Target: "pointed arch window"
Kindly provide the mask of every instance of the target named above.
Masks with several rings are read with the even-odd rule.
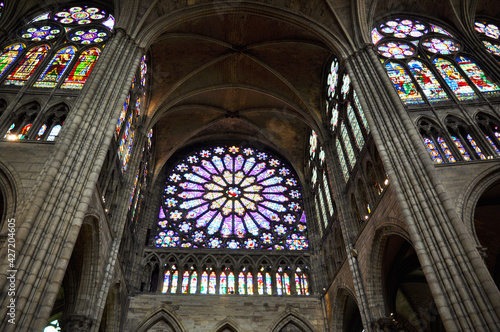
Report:
[[[372,32],[372,41],[402,102],[407,105],[421,104],[426,102],[435,103],[450,100],[450,96],[455,96],[459,101],[476,100],[481,94],[485,96],[500,96],[500,86],[492,82],[472,59],[463,55],[464,45],[455,38],[451,33],[436,25],[410,18],[395,18],[379,24]]]
[[[498,25],[492,23],[485,20],[480,20],[475,22],[475,29],[479,35],[481,40],[488,52],[494,55],[500,62],[500,41],[499,43],[500,31]]]
[[[34,87],[42,87],[51,88],[55,87],[66,70],[74,57],[76,52],[76,47],[71,46],[60,49],[54,56],[46,68],[36,82],[35,81]]]
[[[12,64],[19,56],[25,47],[25,44],[21,43],[16,43],[6,47],[0,56],[0,76],[1,76],[9,69]]]
[[[105,42],[112,34],[114,27],[114,17],[106,11],[94,6],[83,5],[70,7],[59,11],[50,11],[37,16],[26,25],[19,30],[18,34],[23,43],[16,43],[6,47],[0,57],[0,76],[11,70],[12,64],[17,63],[16,68],[3,80],[4,85],[22,86],[28,83],[31,76],[36,75],[37,80],[33,83],[33,87],[42,88],[55,88],[59,86],[64,89],[78,90],[82,88],[92,70]],[[20,59],[19,55],[23,52],[26,45],[32,48],[25,53],[24,57]],[[43,62],[43,70],[38,69]],[[47,44],[39,44],[44,42],[50,43],[51,47]],[[74,45],[68,46],[68,42]]]
[[[28,51],[24,58],[15,69],[7,78],[4,82],[4,85],[14,85],[21,86],[25,84],[25,83],[40,64],[47,54],[49,50],[49,45],[40,45],[32,48]]]
[[[476,121],[478,122],[479,126],[488,142],[496,153],[500,156],[500,122],[494,117],[484,113],[479,113],[476,117]]]

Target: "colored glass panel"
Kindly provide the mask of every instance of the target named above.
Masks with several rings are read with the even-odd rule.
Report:
[[[188,293],[189,283],[190,276],[188,271],[187,271],[185,272],[184,272],[182,281],[181,288],[182,293]]]
[[[296,272],[295,277],[296,293],[299,295],[303,295],[302,292],[301,283],[301,279],[297,273]]]
[[[339,138],[338,140],[337,138],[336,145],[337,153],[344,178],[345,181],[347,181],[349,177],[349,173],[346,162],[340,142]]]
[[[331,64],[330,71],[330,72],[327,78],[328,96],[332,99],[335,95],[335,91],[337,86],[338,80],[338,74],[339,64],[337,59],[334,59]]]
[[[68,38],[70,41],[84,45],[87,45],[101,43],[109,38],[109,33],[102,28],[94,27],[96,28],[84,29],[74,29],[69,33]]]
[[[215,272],[211,272],[209,282],[209,294],[216,294],[216,290],[217,278]]]
[[[365,143],[363,135],[357,119],[353,109],[350,103],[351,102],[348,102],[347,107],[347,112],[349,123],[353,132],[355,138],[355,142],[359,150],[360,149],[361,150]]]
[[[399,38],[418,38],[428,33],[428,29],[425,24],[421,22],[416,20],[405,19],[395,18],[397,19],[387,21],[379,26],[379,31],[388,36]]]
[[[488,37],[495,39],[499,39],[500,35],[500,32],[499,27],[493,24],[488,24],[484,22],[475,22],[475,28],[478,32],[487,36]]]
[[[434,37],[432,38],[424,39],[421,44],[426,51],[436,54],[440,54],[447,55],[457,53],[460,49],[460,44],[451,39]]]
[[[201,294],[207,294],[208,292],[208,274],[205,270],[202,274],[201,278],[200,291]]]
[[[117,124],[115,133],[117,138],[121,130],[126,116],[130,98],[130,94],[129,96],[128,94],[125,102],[122,108]]]
[[[141,59],[141,72],[140,70],[141,76],[141,83],[142,87],[145,87],[146,83],[147,66],[146,61],[146,56],[143,56]]]
[[[62,127],[60,126],[62,125],[58,125],[54,126],[47,137],[47,141],[54,141],[57,136],[58,136]]]
[[[441,137],[437,137],[437,141],[449,162],[452,163],[456,162],[456,160],[448,146],[445,140]]]
[[[475,62],[468,58],[461,56],[457,57],[457,61],[460,67],[466,74],[481,92],[491,95],[495,95],[496,96],[500,94],[500,87],[489,79],[482,70]]]
[[[175,294],[177,292],[178,278],[179,272],[177,271],[175,271],[172,276],[172,282],[171,289],[170,293]]]
[[[318,193],[317,195],[319,198],[320,206],[323,218],[323,222],[325,227],[326,228],[328,224],[328,216],[326,212],[326,208],[325,203],[323,196],[323,191],[321,187],[321,185],[318,189]]]
[[[365,115],[363,110],[360,104],[359,99],[357,95],[356,91],[353,92],[353,97],[356,108],[360,117],[362,121],[362,123],[367,132],[370,133],[370,129]]]
[[[453,37],[449,32],[442,28],[438,26],[431,24],[430,24],[432,32],[438,33],[450,36],[451,37]]]
[[[231,271],[228,275],[228,294],[234,294],[235,292],[235,285],[236,283],[234,274]]]
[[[108,15],[105,11],[95,7],[87,6],[76,6],[74,7],[68,8],[58,12],[54,16],[54,20],[66,25],[69,24],[73,24],[84,25],[92,23],[102,22],[103,20],[108,18]]]
[[[4,83],[6,85],[16,85],[20,86],[24,85],[41,62],[47,54],[49,49],[48,45],[40,45],[33,48],[29,50],[24,58],[12,73],[7,78]]]
[[[92,70],[100,54],[100,50],[94,47],[87,50],[82,53],[79,58],[76,64],[62,85],[62,88],[73,89],[82,89]]]
[[[335,101],[333,108],[332,106],[332,114],[330,123],[331,125],[331,130],[334,131],[335,131],[336,125],[337,127],[339,113],[338,110],[338,105]]]
[[[416,52],[416,48],[412,45],[407,43],[401,42],[389,41],[380,43],[377,47],[377,52],[384,57],[398,59],[402,59],[413,56]]]
[[[345,126],[343,122],[341,125],[341,135],[347,154],[348,158],[351,168],[355,166],[356,160],[354,153],[353,147],[352,147],[349,135]]]
[[[42,26],[31,26],[26,29],[21,31],[21,37],[28,40],[36,42],[44,40],[50,40],[55,38],[61,34],[61,30],[57,26],[51,25],[46,25]]]
[[[328,204],[328,208],[330,216],[332,216],[334,212],[334,209],[331,194],[329,186],[329,183],[325,172],[324,174],[323,172],[323,183],[325,190],[326,199]]]
[[[500,155],[500,151],[491,138],[487,135],[485,135],[486,138],[492,147],[498,155]]]
[[[432,140],[430,138],[424,137],[423,139],[427,149],[432,159],[435,163],[440,164],[444,162],[444,161],[439,152],[436,146]]]
[[[318,229],[320,233],[320,237],[322,237],[323,233],[323,227],[322,222],[323,218],[321,216],[321,211],[318,197],[316,196],[314,201],[315,205],[316,216],[318,225]]]
[[[58,51],[34,85],[35,87],[39,87],[50,88],[55,87],[66,70],[69,64],[74,57],[75,56],[76,48],[72,46],[61,49]]]
[[[345,74],[344,74],[343,78],[343,82],[341,90],[341,93],[344,99],[346,98],[348,93],[349,93],[350,89],[350,79],[349,75]]]
[[[21,130],[18,135],[18,139],[24,139],[28,132],[32,126],[32,124],[28,124],[24,126]]]
[[[488,51],[493,54],[497,56],[500,56],[500,44],[494,43],[492,43],[488,41],[483,41],[483,43]]]
[[[317,135],[314,130],[311,133],[309,141],[310,149],[310,155],[311,159],[314,159],[315,157],[316,152],[317,148],[317,144],[318,140],[317,139]]]
[[[245,274],[242,272],[240,272],[238,279],[238,292],[240,295],[244,295],[245,293]]]
[[[303,211],[303,204],[298,181],[292,173],[290,167],[271,154],[254,149],[235,146],[219,146],[199,149],[175,164],[167,177],[164,191],[163,202],[160,211],[164,211],[164,216],[159,218],[159,232],[166,234],[166,229],[182,232],[182,242],[175,245],[182,246],[213,248],[277,249],[304,250],[305,246],[297,246],[293,243],[288,244],[287,240],[292,234],[294,225],[298,222]],[[302,237],[307,235],[305,224],[300,226]],[[159,233],[156,238],[158,244],[163,245],[163,241]],[[283,220],[291,220],[286,227],[282,224]]]
[[[304,274],[303,274],[301,279],[301,283],[302,293],[305,295],[309,295],[309,288],[307,278],[308,277]]]
[[[451,89],[455,94],[459,100],[469,100],[474,99],[477,97],[473,90],[467,83],[462,76],[451,62],[442,58],[436,58],[433,62],[439,72]]]
[[[466,162],[471,160],[471,158],[469,154],[466,149],[462,143],[457,137],[453,136],[451,136],[452,139],[454,143],[457,147],[460,153]]]
[[[162,293],[167,293],[169,288],[170,283],[171,273],[170,271],[166,271],[164,275],[164,280],[163,284]]]
[[[290,281],[289,277],[287,273],[284,273],[283,276],[283,281],[282,279],[283,287],[283,293],[287,295],[290,295],[291,293]]]
[[[385,66],[387,73],[393,84],[393,85],[404,104],[418,104],[424,102],[420,94],[417,90],[410,77],[406,72],[402,66],[396,63],[392,62],[388,62]]]
[[[448,100],[447,95],[435,77],[427,67],[422,62],[415,60],[411,60],[408,64],[412,73],[423,91],[425,95],[430,102],[437,102],[441,101]]]
[[[258,272],[257,275],[257,291],[259,295],[264,295],[264,280],[263,276],[261,272]]]
[[[371,33],[372,41],[373,44],[377,44],[383,37],[377,30],[378,29],[374,28]]]
[[[17,58],[25,46],[23,43],[17,43],[6,47],[0,56],[0,76],[4,74],[11,65]]]
[[[46,124],[43,124],[40,128],[38,132],[36,137],[35,138],[36,140],[40,140],[44,134],[47,128]]]
[[[222,294],[226,294],[227,292],[227,277],[225,273],[226,272],[222,272],[220,276],[220,289],[219,293]]]
[[[272,284],[271,275],[268,273],[266,273],[265,276],[265,282],[266,294],[271,295],[272,295]]]
[[[281,276],[279,273],[276,273],[276,279],[277,295],[283,295],[283,288]]]
[[[197,289],[197,283],[198,279],[197,276],[197,272],[195,271],[191,274],[190,289],[190,294],[195,294]]]
[[[485,160],[487,159],[484,155],[479,147],[473,138],[470,134],[467,134],[467,138],[469,142],[477,154],[480,158],[480,159]]]

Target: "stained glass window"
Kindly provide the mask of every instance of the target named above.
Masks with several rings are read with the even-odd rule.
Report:
[[[348,103],[347,106],[347,112],[349,123],[353,132],[355,139],[356,144],[359,150],[360,149],[361,150],[365,143],[363,135],[357,119],[353,109],[350,103]]]
[[[312,160],[315,156],[317,147],[317,135],[314,130],[311,133],[309,141],[310,151],[310,156]]]
[[[195,270],[191,275],[190,288],[190,292],[191,294],[195,294],[197,289],[197,283],[198,279],[197,277],[197,273]]]
[[[482,152],[480,148],[475,141],[473,137],[469,134],[467,134],[467,138],[473,148],[477,154],[480,158],[480,159],[485,160],[487,159]]]
[[[349,173],[346,162],[344,156],[342,148],[339,139],[336,140],[336,145],[337,153],[342,171],[345,181],[347,181],[349,177]]]
[[[332,108],[332,114],[330,123],[331,125],[331,130],[334,131],[337,125],[338,121],[338,114],[339,116],[338,108],[338,104],[336,103],[334,103],[334,105]]]
[[[345,74],[344,74],[343,78],[343,82],[341,90],[341,93],[344,99],[346,98],[349,92],[350,88],[350,79],[349,75]]]
[[[249,147],[223,145],[199,149],[185,157],[174,166],[168,175],[164,190],[163,202],[160,210],[156,242],[158,247],[167,246],[180,246],[187,244],[192,247],[241,249],[278,249],[301,250],[307,249],[308,245],[305,220],[299,183],[289,166],[272,154]],[[168,231],[182,234],[182,239],[178,236],[176,242],[172,243],[172,237],[165,243],[163,236],[168,235]]]
[[[455,94],[459,100],[468,100],[476,98],[476,95],[473,90],[464,79],[451,62],[442,58],[436,58],[433,62],[437,69],[448,85],[452,90]]]
[[[146,56],[143,56],[141,59],[141,71],[140,69],[141,77],[141,83],[142,87],[145,87],[146,83],[147,66],[146,61]]]
[[[492,147],[498,155],[500,155],[500,151],[491,138],[487,135],[485,135],[486,138]]]
[[[428,100],[432,102],[443,101],[448,99],[447,95],[437,80],[428,68],[421,61],[415,60],[411,60],[408,64],[412,73],[416,79]]]
[[[123,126],[123,125],[127,111],[130,99],[130,95],[127,95],[126,101],[125,102],[123,106],[117,123],[115,133],[117,138]]]
[[[387,41],[381,43],[377,45],[377,51],[383,56],[387,58],[402,59],[412,56],[417,52],[415,46],[408,43],[403,42],[391,41]]]
[[[29,26],[20,33],[22,38],[27,40],[36,42],[44,40],[51,40],[61,35],[61,29],[54,25],[48,25],[38,26],[33,25]]]
[[[207,271],[204,271],[201,277],[200,294],[207,294],[208,292],[208,275]]]
[[[452,163],[456,162],[456,160],[448,146],[445,140],[441,137],[437,137],[437,140],[441,148],[449,162]]]
[[[424,102],[420,94],[415,87],[410,77],[406,72],[402,66],[396,63],[392,62],[387,62],[385,66],[387,73],[393,84],[401,100],[406,104],[419,104]]]
[[[500,29],[494,24],[488,24],[485,22],[475,22],[475,29],[481,34],[493,39],[499,39],[500,35]]]
[[[399,38],[418,38],[428,33],[428,28],[425,23],[415,20],[396,18],[396,19],[388,21],[380,25],[378,28],[379,31],[386,36],[394,37]]]
[[[328,216],[326,212],[325,203],[323,197],[322,190],[321,186],[318,190],[317,198],[319,198],[319,204],[321,212],[322,218],[323,223],[325,228],[327,227],[328,223]]]
[[[72,46],[68,46],[58,51],[41,75],[34,85],[36,87],[41,87],[50,88],[55,87],[64,73],[74,56],[75,56],[76,48]]]
[[[36,140],[40,140],[44,134],[47,128],[47,125],[45,124],[43,124],[40,128],[38,132],[36,137],[35,138]]]
[[[263,295],[264,293],[264,280],[263,276],[261,272],[258,272],[257,277],[257,290],[259,295]]]
[[[242,272],[240,272],[238,279],[238,292],[240,295],[244,295],[245,293],[245,274]]]
[[[182,293],[186,294],[187,292],[188,294],[189,287],[189,283],[190,275],[188,271],[185,271],[183,275],[182,283],[181,288]]]
[[[436,146],[433,141],[429,138],[428,137],[424,137],[424,144],[425,144],[428,151],[431,156],[432,159],[435,163],[440,164],[444,162],[444,161],[439,152]]]
[[[326,173],[327,172],[323,173],[323,186],[324,184],[326,198],[328,205],[329,212],[330,216],[332,216],[334,212],[334,210],[329,184],[328,179]]]
[[[358,111],[358,113],[362,121],[362,123],[367,132],[370,133],[370,129],[366,117],[359,101],[356,91],[353,92],[353,97],[356,108]]]
[[[425,39],[421,42],[423,47],[426,51],[436,54],[440,54],[447,55],[457,53],[460,49],[460,44],[451,39],[447,38],[437,37]]]
[[[226,294],[227,292],[227,277],[224,271],[220,275],[220,289],[219,293],[222,294]]]
[[[162,291],[162,293],[167,293],[168,291],[169,286],[170,282],[171,275],[171,271],[166,271],[164,275],[164,281]]]
[[[61,88],[74,89],[82,89],[100,54],[100,50],[94,47],[84,51],[80,56],[76,64],[73,68],[71,72],[64,82]]]
[[[21,130],[18,135],[18,139],[24,139],[26,135],[32,126],[32,124],[28,124],[24,126]]]
[[[6,47],[0,56],[0,76],[4,74],[11,65],[17,58],[25,46],[23,43],[17,43]]]
[[[489,42],[491,41],[483,41],[483,43],[488,51],[493,54],[497,56],[500,56],[500,44]]]
[[[174,271],[172,278],[172,280],[171,293],[175,294],[177,291],[178,279],[179,273],[178,271]]]
[[[90,28],[81,28],[72,30],[69,32],[68,39],[74,42],[84,45],[89,45],[95,43],[100,43],[104,41],[109,38],[109,32],[102,28],[96,27]]]
[[[268,273],[266,272],[265,276],[266,290],[266,294],[271,295],[272,295],[272,284],[271,277],[270,273]]]
[[[228,287],[227,285],[228,294],[234,294],[236,289],[235,286],[236,282],[235,281],[235,277],[232,271],[228,275]]]
[[[217,278],[215,272],[211,272],[209,282],[209,294],[216,294],[216,288]]]
[[[356,160],[353,148],[346,128],[343,122],[341,125],[341,136],[343,140],[344,146],[345,146],[348,158],[351,168],[355,166]]]
[[[54,141],[57,136],[58,136],[61,129],[62,128],[61,125],[58,125],[54,126],[47,137],[47,141]]]
[[[16,85],[20,86],[24,85],[41,62],[47,54],[49,47],[48,45],[41,45],[31,48],[27,53],[25,57],[19,64],[16,68],[8,77],[4,82],[5,85]]]
[[[462,143],[457,137],[453,136],[451,136],[453,141],[454,142],[458,149],[465,161],[470,161],[471,159],[470,155],[469,154]]]
[[[249,295],[253,295],[253,277],[251,273],[249,271],[247,274],[247,280],[246,278],[247,286],[247,294]]]
[[[466,74],[476,86],[480,91],[486,94],[495,95],[495,96],[500,94],[500,87],[496,84],[491,81],[479,67],[476,63],[467,57],[460,56],[456,58],[460,67]]]
[[[314,201],[315,205],[316,217],[317,219],[319,234],[321,238],[323,234],[322,218],[320,212],[320,206],[318,197],[316,196]]]

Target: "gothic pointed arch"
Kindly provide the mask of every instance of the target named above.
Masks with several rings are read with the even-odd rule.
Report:
[[[242,332],[242,331],[235,322],[228,318],[225,318],[225,319],[218,323],[212,330],[214,332]]]
[[[132,331],[137,332],[145,332],[149,331],[152,327],[164,328],[160,331],[177,332],[187,332],[187,330],[184,326],[181,320],[175,313],[170,310],[166,308],[162,307],[155,310],[144,318],[141,321]]]
[[[310,323],[303,317],[299,314],[295,312],[285,312],[278,318],[274,324],[272,324],[268,331],[273,332],[312,332],[315,330]]]

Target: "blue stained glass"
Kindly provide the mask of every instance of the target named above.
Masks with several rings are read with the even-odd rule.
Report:
[[[496,153],[500,155],[500,151],[495,144],[488,135],[485,135],[486,138],[491,145],[495,151]]]
[[[481,158],[479,159],[485,160],[487,159],[481,151],[481,150],[473,138],[470,134],[467,134],[467,138],[474,149],[479,157]]]
[[[168,246],[244,249],[302,250],[306,247],[287,242],[293,232],[301,232],[302,236],[306,236],[306,224],[295,225],[303,213],[302,198],[297,180],[285,163],[269,153],[236,146],[226,147],[219,146],[200,150],[189,155],[172,167],[172,171],[167,177],[164,192],[164,197],[161,209],[169,212],[167,217],[158,221],[160,229],[177,230],[182,233],[182,240],[168,242]],[[157,241],[157,246],[166,246],[164,241]],[[278,223],[283,219],[290,227]],[[262,161],[257,162],[253,155]],[[260,233],[265,229],[269,233]]]
[[[453,155],[446,142],[442,137],[437,137],[437,140],[442,149],[446,156],[449,162],[452,163],[456,162],[456,160]]]
[[[465,161],[470,161],[471,159],[471,158],[469,154],[465,148],[462,143],[457,137],[453,136],[451,136],[451,137]]]
[[[434,143],[430,138],[424,137],[424,144],[425,144],[428,151],[431,156],[431,157],[435,163],[440,164],[444,162],[442,157],[441,156]]]
[[[439,72],[451,89],[455,94],[459,100],[469,100],[474,99],[477,97],[473,90],[464,79],[451,62],[442,58],[436,58],[433,62]]]
[[[408,63],[410,69],[420,86],[427,98],[431,102],[436,102],[441,101],[449,99],[448,98],[445,92],[435,77],[429,69],[421,61],[413,60]]]

